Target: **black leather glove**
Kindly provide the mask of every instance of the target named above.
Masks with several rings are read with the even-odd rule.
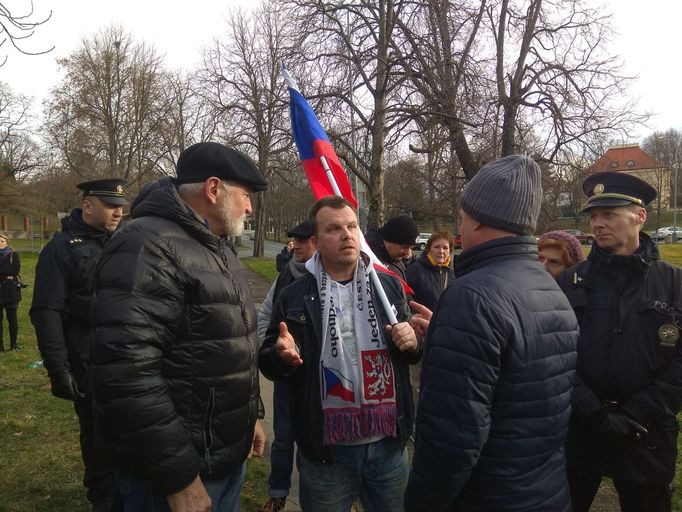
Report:
[[[85,398],[85,396],[79,389],[75,379],[69,370],[63,370],[63,371],[50,375],[51,387],[52,395],[56,397],[69,400],[74,401],[78,398]]]
[[[604,410],[600,419],[594,423],[594,433],[598,435],[610,437],[615,436],[623,438],[632,438],[639,439],[644,435],[648,434],[647,429],[642,425],[620,411],[608,410]]]

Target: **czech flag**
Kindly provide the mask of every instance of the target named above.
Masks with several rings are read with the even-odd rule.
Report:
[[[299,91],[294,81],[282,65],[282,72],[288,86],[290,95],[290,112],[293,136],[307,177],[316,200],[335,193],[325,172],[320,157],[325,157],[343,197],[353,204],[356,209],[358,205],[346,173],[341,165],[325,131],[319,122],[313,110]]]
[[[324,388],[327,395],[336,396],[348,402],[355,403],[355,398],[353,382],[346,378],[337,370],[322,365],[324,384]]]

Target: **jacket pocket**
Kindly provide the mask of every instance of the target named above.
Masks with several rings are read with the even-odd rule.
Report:
[[[215,406],[215,388],[210,387],[204,414],[204,427],[203,429],[204,445],[206,461],[208,463],[210,459],[210,452],[214,442],[213,425],[213,418]]]

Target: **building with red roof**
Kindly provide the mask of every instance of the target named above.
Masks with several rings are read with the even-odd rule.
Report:
[[[666,209],[671,208],[671,170],[657,162],[655,158],[645,151],[637,143],[610,147],[595,163],[587,168],[588,173],[611,171],[623,172],[634,175],[650,183],[658,192],[658,198],[651,204],[656,208],[660,197],[660,207]]]

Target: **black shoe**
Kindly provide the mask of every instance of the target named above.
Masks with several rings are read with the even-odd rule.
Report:
[[[10,347],[10,350],[15,352],[19,352],[22,350],[16,345]]]

